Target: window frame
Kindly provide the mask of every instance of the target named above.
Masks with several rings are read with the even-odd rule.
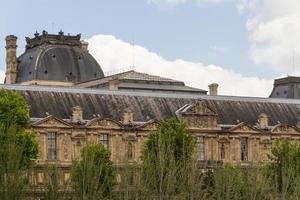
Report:
[[[241,138],[240,139],[240,143],[241,157],[241,161],[243,162],[247,162],[248,160],[249,148],[248,139],[247,137],[243,137]]]
[[[206,153],[205,150],[205,137],[203,136],[197,136],[197,144],[198,152],[197,150],[198,154],[198,160],[203,161],[205,160]]]
[[[50,160],[57,160],[58,156],[58,152],[57,137],[57,132],[48,132],[47,135],[47,159]]]
[[[109,134],[107,133],[100,133],[99,136],[99,143],[103,145],[106,149],[109,149]],[[106,138],[105,139],[102,137],[106,136]]]

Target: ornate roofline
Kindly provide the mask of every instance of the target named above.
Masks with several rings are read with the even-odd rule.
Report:
[[[33,35],[36,37],[32,38],[26,37],[26,49],[35,48],[33,47],[39,46],[44,44],[59,45],[79,46],[80,48],[82,45],[81,38],[81,34],[78,34],[74,36],[72,35],[64,35],[64,32],[61,31],[57,34],[59,35],[53,34],[48,34],[48,32],[44,30],[41,35],[37,32]]]

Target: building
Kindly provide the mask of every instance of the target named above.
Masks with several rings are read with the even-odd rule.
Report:
[[[218,95],[218,84],[210,84],[209,89],[209,94],[204,90],[186,86],[183,82],[133,71],[129,71],[105,77],[101,67],[89,53],[87,43],[80,40],[80,35],[75,36],[65,35],[62,31],[57,35],[49,34],[44,30],[42,34],[36,33],[33,38],[26,38],[27,43],[25,52],[17,58],[16,54],[17,38],[11,35],[6,38],[7,61],[6,80],[0,87],[19,92],[26,100],[30,106],[31,128],[36,132],[39,143],[38,167],[50,163],[56,163],[64,169],[64,179],[68,178],[71,161],[79,156],[81,148],[88,142],[101,143],[110,150],[112,160],[116,166],[121,166],[125,158],[133,162],[140,162],[141,149],[149,134],[157,128],[159,121],[174,117],[187,123],[189,131],[198,141],[198,158],[205,167],[214,162],[246,165],[252,162],[269,161],[267,156],[274,141],[279,138],[287,138],[294,141],[300,141],[300,102],[297,90],[300,78],[289,77],[275,81],[275,86],[270,98],[223,96]],[[43,179],[43,173],[37,167],[36,182],[41,183]]]

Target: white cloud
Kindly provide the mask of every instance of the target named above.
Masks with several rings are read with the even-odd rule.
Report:
[[[245,77],[238,73],[213,65],[205,65],[201,63],[195,63],[179,59],[171,61],[167,60],[155,53],[148,50],[141,46],[134,46],[134,48],[128,43],[115,38],[114,36],[108,35],[97,35],[87,40],[89,43],[89,51],[101,65],[104,71],[108,71],[115,70],[132,65],[134,59],[135,67],[137,71],[158,75],[184,81],[188,85],[208,90],[207,87],[210,83],[217,82],[220,86],[220,94],[232,95],[255,96],[261,96],[266,97],[270,94],[273,82],[270,80],[261,79],[257,77]]]
[[[293,62],[300,72],[299,64],[300,66],[300,16],[300,0],[243,0],[241,4],[238,5],[238,9],[243,12],[248,11],[251,17],[249,19],[247,23],[247,27],[249,31],[251,46],[250,53],[249,53],[254,62],[258,64],[263,64],[283,73],[291,72],[293,69]]]

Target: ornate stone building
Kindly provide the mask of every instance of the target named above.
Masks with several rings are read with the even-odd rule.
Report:
[[[268,161],[267,155],[274,141],[279,138],[287,138],[293,141],[300,142],[300,100],[287,98],[295,98],[299,97],[295,89],[300,79],[296,77],[290,77],[275,81],[275,87],[271,96],[280,98],[265,98],[226,96],[218,96],[218,84],[210,84],[209,89],[209,94],[204,90],[186,86],[183,82],[133,71],[129,71],[105,77],[100,66],[88,52],[88,44],[80,40],[80,35],[75,36],[65,35],[62,31],[57,35],[48,34],[45,30],[42,34],[35,33],[34,38],[26,38],[27,43],[25,52],[17,58],[16,53],[17,44],[15,35],[6,37],[7,60],[6,83],[0,87],[19,92],[29,104],[32,130],[37,134],[39,145],[38,166],[42,166],[46,163],[55,163],[65,169],[64,177],[68,180],[71,161],[79,156],[80,150],[87,142],[101,143],[111,151],[111,159],[116,166],[120,166],[126,158],[133,162],[140,162],[141,149],[149,134],[157,128],[159,121],[174,117],[187,123],[189,131],[198,141],[198,158],[204,168],[212,163],[224,163],[228,162],[244,165],[254,162]],[[37,182],[43,182],[43,173],[37,169]]]

